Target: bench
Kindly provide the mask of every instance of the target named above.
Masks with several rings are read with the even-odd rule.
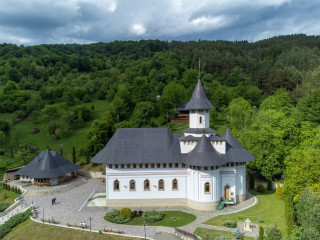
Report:
[[[82,224],[82,225],[78,223],[68,222],[65,224],[69,227],[70,226],[82,228],[86,229],[88,226],[86,224]]]
[[[123,231],[119,229],[110,228],[106,228],[106,227],[102,229],[104,232],[110,232],[119,233],[123,233]]]
[[[53,219],[40,218],[40,219],[42,222],[46,222],[51,223],[58,224],[58,221]]]

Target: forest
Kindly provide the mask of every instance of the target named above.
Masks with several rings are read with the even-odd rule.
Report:
[[[170,123],[170,119],[178,114],[176,108],[186,103],[190,98],[198,77],[198,62],[201,58],[201,67],[200,76],[208,98],[215,108],[210,112],[211,120],[210,125],[221,135],[228,125],[241,144],[255,156],[257,160],[248,164],[248,174],[269,182],[278,181],[284,177],[285,185],[284,196],[285,200],[289,239],[320,239],[320,215],[312,213],[320,207],[320,69],[320,36],[295,35],[280,36],[255,42],[239,41],[191,41],[187,42],[151,40],[131,41],[118,41],[107,43],[23,46],[8,44],[0,44],[0,170],[2,174],[7,169],[25,165],[34,158],[37,153],[48,148],[58,151],[72,161],[82,165],[90,162],[91,157],[104,147],[118,127],[168,127],[175,133],[182,129]],[[297,214],[292,213],[292,205],[296,209]],[[312,205],[304,203],[311,200]]]

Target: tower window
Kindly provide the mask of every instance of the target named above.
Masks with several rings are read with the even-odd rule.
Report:
[[[144,189],[145,191],[149,191],[150,189],[150,183],[148,179],[147,178],[144,182]]]
[[[136,190],[135,187],[135,182],[136,181],[132,180],[130,182],[130,191],[135,191]]]
[[[164,190],[164,180],[162,179],[160,179],[158,183],[158,188],[159,192],[160,190]]]
[[[120,189],[120,184],[118,180],[115,180],[114,183],[114,191],[119,191]]]
[[[172,182],[172,190],[178,190],[178,180],[176,179],[175,178]]]
[[[199,123],[202,124],[202,116],[200,116],[199,119]]]

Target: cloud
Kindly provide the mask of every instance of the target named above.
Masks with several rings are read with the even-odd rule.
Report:
[[[320,21],[318,17],[320,13],[319,3],[315,0],[296,1],[284,0],[259,0],[255,1],[249,0],[217,0],[213,1],[205,0],[164,0],[160,1],[140,0],[54,0],[0,0],[0,42],[8,42],[27,45],[47,43],[84,43],[120,40],[158,39],[169,40],[191,40],[206,39],[245,40],[254,41],[273,36],[283,34],[303,33],[315,35],[320,35]]]

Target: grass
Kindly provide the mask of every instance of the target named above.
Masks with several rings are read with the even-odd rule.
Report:
[[[92,233],[85,231],[78,230],[59,227],[55,226],[45,225],[40,223],[36,223],[29,219],[28,220],[20,224],[16,227],[12,229],[13,230],[2,239],[7,240],[29,240],[33,239],[40,240],[45,240],[49,239],[62,240],[68,239],[69,240],[77,240],[81,239],[92,240],[102,240],[106,239],[111,240],[122,240],[136,239],[128,237],[104,234]]]
[[[10,205],[14,203],[15,197],[16,199],[19,195],[19,194],[12,191],[10,191],[3,189],[2,183],[0,186],[0,203],[6,203],[10,204]],[[4,197],[5,193],[7,196],[7,197],[5,200]]]
[[[192,214],[187,213],[180,211],[162,211],[166,214],[162,220],[152,223],[147,223],[148,226],[162,226],[175,227],[179,227],[184,226],[192,222],[196,219],[196,216]],[[135,217],[130,221],[125,224],[130,225],[139,225],[141,226],[145,222],[143,218],[141,217]]]
[[[234,239],[234,237],[232,233],[230,232],[220,231],[211,229],[201,228],[197,228],[194,233],[195,235],[199,236],[203,239],[207,239],[207,234],[209,234],[209,240],[213,240],[218,237],[222,236],[227,237],[231,239]],[[248,237],[244,237],[244,240],[251,240],[255,238]]]
[[[15,133],[16,137],[16,142],[12,144],[16,146],[21,145],[31,145],[39,148],[39,151],[43,151],[49,146],[51,150],[55,151],[60,152],[60,146],[63,150],[63,154],[67,159],[72,160],[72,147],[75,146],[78,153],[80,147],[83,147],[85,143],[86,137],[94,120],[99,119],[103,117],[103,113],[109,109],[109,103],[104,100],[93,100],[92,102],[80,105],[94,106],[94,110],[92,114],[92,120],[85,123],[82,127],[75,130],[67,137],[63,138],[57,140],[53,135],[49,135],[47,128],[47,122],[45,121],[40,122],[36,123],[30,117],[14,125],[10,131]],[[0,162],[6,161],[9,157],[10,153],[10,141],[8,136],[1,146],[1,149],[5,150],[7,156],[0,156]],[[14,118],[14,114],[0,114],[0,117],[7,119],[12,121]],[[36,134],[31,134],[30,131],[35,127],[40,128],[40,132]],[[85,157],[77,157],[77,160],[85,161]]]
[[[284,236],[286,232],[285,230],[286,226],[284,212],[284,201],[276,199],[274,195],[274,191],[270,191],[266,193],[259,193],[255,191],[249,191],[258,198],[258,204],[244,211],[232,214],[215,217],[204,223],[206,224],[218,226],[223,226],[223,223],[226,221],[244,222],[248,217],[252,223],[258,224],[257,218],[261,217],[262,221],[261,225],[264,226],[269,225],[273,225],[277,224],[277,226],[282,232]]]
[[[104,165],[106,164],[97,164],[89,163],[91,164],[86,164],[81,167],[84,167],[80,170],[91,171],[96,171],[100,172],[104,171],[106,166]]]

